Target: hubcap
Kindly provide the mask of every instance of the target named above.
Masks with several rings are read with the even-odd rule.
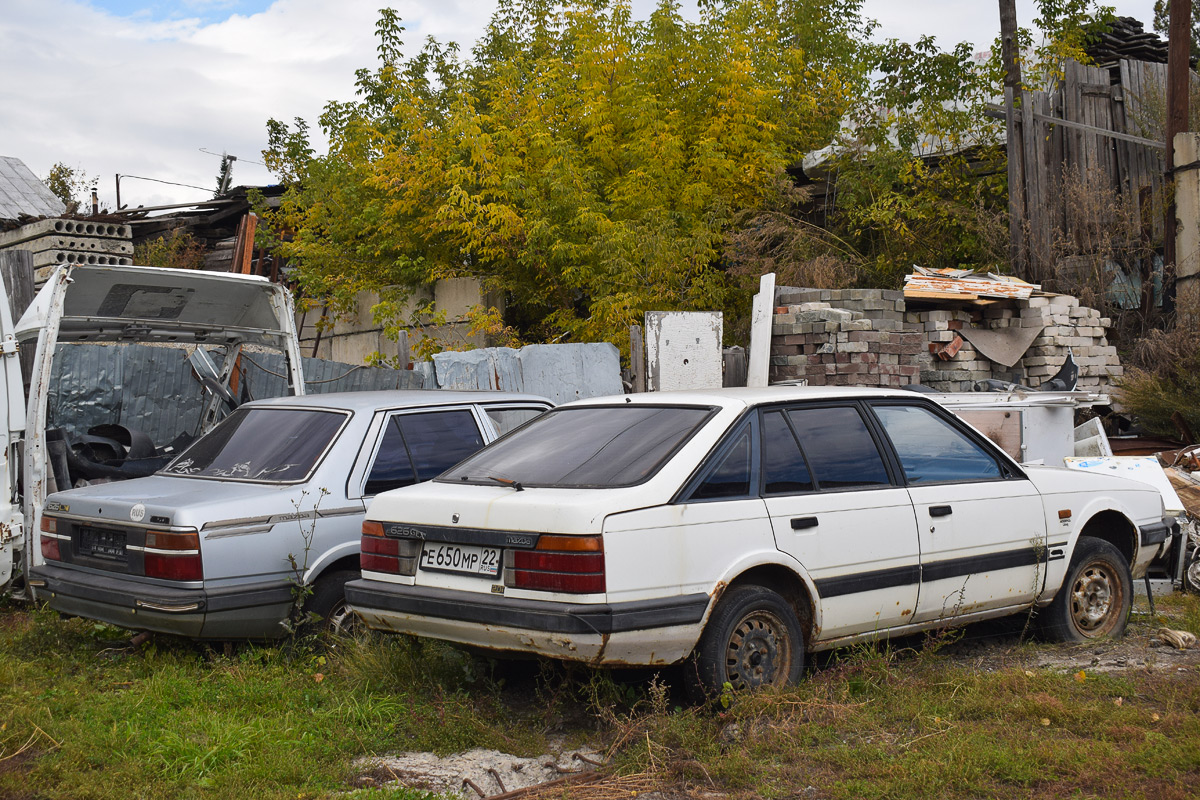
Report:
[[[728,643],[726,656],[727,676],[730,683],[735,689],[744,690],[782,684],[787,678],[792,658],[791,648],[784,623],[775,614],[759,610],[746,615],[735,628]]]
[[[1088,566],[1079,576],[1072,589],[1072,616],[1078,629],[1085,634],[1097,634],[1107,621],[1115,600],[1113,588],[1113,580],[1103,565],[1095,564]]]
[[[328,630],[333,633],[339,635],[348,635],[354,632],[356,625],[357,619],[347,604],[343,601],[335,606],[330,612],[328,620]]]

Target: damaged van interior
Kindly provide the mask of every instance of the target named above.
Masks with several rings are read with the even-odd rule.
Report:
[[[303,378],[291,300],[284,287],[251,276],[126,266],[68,266],[55,271],[14,328],[23,357],[27,410],[17,493],[23,506],[26,541],[36,538],[41,505],[48,493],[78,486],[144,476],[160,470],[186,446],[247,400],[303,393]],[[40,561],[36,540],[24,552],[25,571]]]

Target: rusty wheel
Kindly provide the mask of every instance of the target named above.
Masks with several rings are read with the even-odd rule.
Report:
[[[688,668],[690,691],[696,698],[721,694],[727,682],[734,691],[750,691],[768,687],[781,687],[797,682],[801,674],[804,660],[804,641],[799,622],[792,607],[775,592],[762,586],[744,585],[730,588],[711,614]]]
[[[1078,543],[1064,582],[1045,615],[1044,628],[1049,637],[1059,641],[1080,642],[1107,636],[1120,636],[1124,631],[1132,600],[1132,581],[1128,565],[1114,546],[1104,540],[1083,537]]]

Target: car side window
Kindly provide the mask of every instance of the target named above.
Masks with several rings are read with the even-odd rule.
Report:
[[[705,476],[703,480],[690,495],[689,501],[725,498],[724,499],[748,497],[751,491],[751,430],[749,425],[744,425],[741,432],[737,435],[722,456],[720,462]]]
[[[484,443],[474,416],[468,409],[419,413],[395,414],[387,421],[381,442],[368,476],[364,490],[366,496],[431,479],[481,448]]]
[[[484,406],[485,412],[495,427],[498,436],[502,436],[533,418],[545,412],[545,408],[534,408],[488,407]]]
[[[822,490],[890,485],[890,479],[876,444],[862,416],[856,406],[794,408],[787,412],[801,444],[818,487]]]
[[[386,422],[384,434],[364,488],[364,494],[370,495],[416,483],[415,471],[398,424],[398,416],[393,416]]]
[[[769,494],[782,494],[812,491],[814,487],[808,464],[782,411],[774,410],[763,414],[763,453],[764,493]]]
[[[483,447],[483,439],[471,410],[458,410],[398,415],[398,424],[412,458],[418,481],[430,480]]]
[[[931,411],[922,407],[881,405],[874,407],[875,412],[892,442],[909,483],[931,483],[947,481],[995,480],[1002,477],[1003,473],[995,458],[965,434]]]

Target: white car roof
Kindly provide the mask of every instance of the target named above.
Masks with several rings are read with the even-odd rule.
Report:
[[[248,407],[279,406],[334,409],[355,411],[372,410],[380,408],[419,407],[474,403],[529,402],[552,404],[545,398],[530,394],[489,391],[473,391],[410,389],[406,390],[355,391],[272,398],[259,400],[244,404]]]
[[[662,405],[698,405],[722,407],[750,407],[763,404],[793,401],[802,401],[833,399],[837,400],[886,397],[916,399],[923,395],[909,391],[897,389],[847,387],[822,387],[780,384],[761,388],[732,387],[708,390],[651,392],[584,399],[565,404],[569,407],[588,405],[609,405],[620,403]]]

